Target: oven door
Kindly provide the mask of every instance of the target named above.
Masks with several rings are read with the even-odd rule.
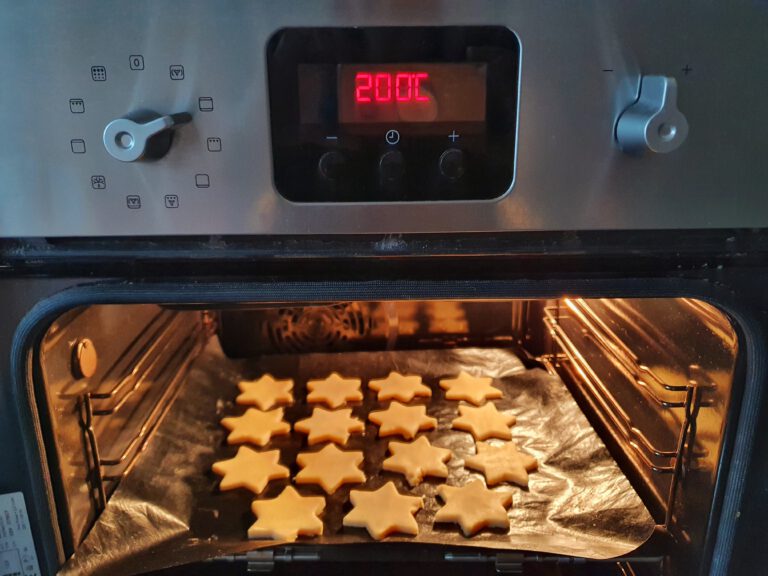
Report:
[[[305,281],[244,279],[119,283],[17,279],[3,283],[3,301],[13,301],[15,336],[10,351],[8,417],[3,419],[24,432],[12,434],[10,458],[25,464],[13,472],[11,484],[24,493],[44,571],[133,573],[206,560],[195,569],[215,571],[231,561],[263,571],[285,562],[307,561],[369,570],[372,554],[381,570],[400,559],[423,560],[431,567],[480,562],[488,569],[578,570],[586,562],[594,569],[654,574],[725,573],[736,549],[734,513],[741,514],[761,418],[763,323],[755,307],[748,305],[753,277],[732,292],[698,280],[669,277],[556,278],[552,270],[489,278],[481,260],[400,261],[396,272],[413,280],[394,279],[387,261],[376,259],[347,266],[344,275],[366,270],[367,281],[327,280],[327,267],[315,261],[304,268]],[[250,379],[270,369],[301,382],[355,365],[366,383],[385,369],[370,358],[406,363],[425,354],[482,354],[491,358],[501,350],[513,355],[527,371],[558,379],[572,402],[652,521],[650,531],[634,549],[601,555],[598,546],[567,551],[552,545],[476,542],[465,538],[386,544],[345,548],[347,529],[332,525],[339,538],[275,547],[246,540],[249,495],[222,494],[210,466],[214,459],[234,455],[216,421],[225,414],[218,409],[208,413],[205,429],[215,431],[201,458],[178,472],[180,485],[204,486],[172,504],[161,494],[132,489],[151,482],[146,470],[173,440],[164,432],[183,406],[222,405],[234,415],[237,379]],[[219,375],[209,397],[185,396],[202,373]],[[364,533],[352,531],[352,542],[365,543]],[[468,365],[491,371],[477,357]],[[337,364],[314,360],[318,354],[332,357]],[[88,367],[95,348],[98,368]],[[425,376],[434,386],[440,371]],[[129,523],[113,524],[124,513]],[[285,366],[303,366],[301,375]]]

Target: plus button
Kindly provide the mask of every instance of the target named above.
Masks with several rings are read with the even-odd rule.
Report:
[[[448,138],[452,140],[451,141],[455,143],[455,141],[460,137],[459,133],[458,135],[454,129],[451,134],[448,135]]]

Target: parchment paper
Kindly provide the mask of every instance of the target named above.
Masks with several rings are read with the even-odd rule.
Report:
[[[306,380],[325,377],[332,371],[363,378],[364,402],[354,407],[354,414],[365,421],[368,411],[382,408],[366,385],[369,378],[383,377],[392,370],[420,374],[433,391],[427,413],[438,418],[438,429],[425,434],[433,444],[453,450],[448,484],[462,485],[481,475],[464,469],[463,458],[474,453],[474,441],[469,433],[449,429],[459,403],[446,400],[437,380],[464,371],[496,377],[494,385],[504,390],[504,398],[495,402],[499,410],[512,412],[518,419],[511,433],[519,448],[539,459],[539,470],[531,474],[528,490],[505,484],[494,489],[513,491],[509,531],[485,531],[466,539],[455,524],[432,524],[433,516],[441,504],[435,493],[442,480],[429,478],[412,490],[401,475],[380,470],[389,439],[376,438],[378,427],[367,422],[364,435],[352,435],[346,449],[364,450],[367,481],[364,485],[345,485],[326,500],[324,536],[305,540],[314,547],[372,542],[364,530],[342,528],[341,519],[351,507],[347,499],[351,488],[375,488],[392,479],[401,492],[424,496],[425,506],[416,516],[421,531],[417,537],[389,537],[388,542],[526,551],[602,559],[625,555],[640,546],[654,531],[653,519],[560,379],[540,369],[528,369],[508,350],[484,349],[286,355],[244,360],[227,360],[214,338],[194,365],[178,397],[128,476],[124,478],[85,541],[63,569],[62,574],[131,574],[278,544],[266,541],[247,541],[246,528],[255,521],[249,507],[254,495],[247,491],[219,492],[218,477],[210,471],[212,462],[233,457],[237,448],[226,444],[220,418],[241,413],[246,409],[234,403],[238,379],[258,377],[267,371],[280,378],[293,377],[296,405],[286,408],[286,419],[292,422],[310,415],[312,407],[304,402]],[[307,448],[304,435],[274,439],[268,447],[281,449],[281,461],[296,474],[295,454]],[[289,480],[272,482],[259,498],[273,498],[280,493]],[[318,486],[299,486],[301,494],[325,495]]]

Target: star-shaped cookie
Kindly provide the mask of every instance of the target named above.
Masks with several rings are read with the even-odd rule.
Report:
[[[291,486],[287,486],[277,498],[266,500],[255,500],[252,504],[252,510],[258,519],[248,530],[248,537],[252,539],[270,539],[291,542],[296,540],[298,536],[310,536],[323,535],[323,523],[318,516],[325,508],[325,498],[321,496],[314,496],[308,497],[302,496]]]
[[[294,381],[290,379],[278,380],[269,374],[266,374],[255,380],[243,380],[238,383],[238,387],[241,393],[236,397],[236,403],[242,405],[254,405],[263,410],[267,410],[279,404],[289,404],[293,402],[292,390]]]
[[[476,407],[465,405],[459,405],[459,417],[453,420],[451,428],[470,432],[476,440],[484,440],[490,438],[497,438],[507,440],[511,440],[511,432],[509,427],[515,424],[516,420],[514,416],[499,412],[494,404],[488,402],[482,406]]]
[[[280,454],[279,450],[274,450],[259,452],[247,446],[241,446],[234,458],[213,463],[212,469],[215,473],[223,477],[219,486],[222,491],[231,490],[239,488],[246,488],[257,494],[261,493],[271,480],[289,478],[289,469],[278,463]]]
[[[392,371],[386,378],[371,380],[368,385],[370,389],[378,392],[377,399],[383,401],[394,399],[404,403],[410,402],[415,397],[431,397],[431,389],[427,386],[423,384],[421,376],[415,375],[405,375]]]
[[[393,533],[418,534],[418,525],[413,515],[424,505],[421,497],[410,496],[399,494],[391,480],[376,491],[350,490],[350,500],[354,507],[343,519],[343,526],[350,527],[366,528],[370,536],[376,540],[380,540]]]
[[[297,421],[294,425],[294,430],[308,435],[308,444],[312,445],[327,441],[334,442],[341,445],[345,445],[351,433],[364,432],[364,425],[362,421],[351,416],[353,409],[327,410],[321,407],[315,407],[311,417]]]
[[[403,474],[411,487],[418,486],[425,476],[434,476],[447,479],[448,469],[445,463],[451,458],[451,450],[432,446],[426,436],[422,436],[410,443],[393,441],[389,442],[388,449],[392,455],[383,461],[382,469]]]
[[[266,445],[273,436],[290,434],[290,425],[283,420],[283,408],[278,408],[267,411],[261,411],[250,407],[241,417],[226,417],[221,420],[221,424],[230,431],[226,441],[230,444],[237,444],[247,442],[260,446]]]
[[[509,528],[509,520],[506,509],[512,504],[512,494],[508,492],[497,492],[486,489],[481,480],[476,480],[462,487],[443,485],[438,488],[438,495],[446,504],[435,513],[434,522],[450,522],[457,523],[466,537],[471,536],[484,527]]]
[[[437,425],[437,419],[426,415],[426,407],[422,405],[416,406],[406,406],[393,400],[386,410],[370,412],[368,419],[372,422],[380,426],[378,436],[382,437],[394,435],[400,435],[407,439],[413,439],[420,430],[434,429]]]
[[[294,478],[295,484],[319,484],[327,494],[332,494],[344,483],[361,483],[366,481],[365,473],[358,467],[362,464],[364,457],[362,451],[342,451],[333,444],[328,444],[318,452],[304,452],[297,455],[296,463],[303,468]]]
[[[495,446],[482,442],[477,442],[477,455],[465,457],[465,467],[483,472],[489,485],[495,485],[505,481],[509,481],[524,487],[528,486],[528,473],[537,469],[538,464],[536,459],[519,451],[512,441],[500,446]]]
[[[357,378],[352,378],[346,379],[335,372],[323,380],[311,380],[307,382],[307,388],[309,392],[307,396],[307,402],[312,403],[323,403],[332,408],[337,408],[346,405],[348,401],[357,402],[363,400],[363,395],[360,389],[361,384],[361,380]]]
[[[477,377],[462,371],[456,378],[446,379],[441,379],[439,383],[440,387],[446,390],[445,397],[449,400],[465,400],[477,406],[482,404],[489,399],[497,399],[502,397],[502,391],[492,386],[493,379],[489,377]]]

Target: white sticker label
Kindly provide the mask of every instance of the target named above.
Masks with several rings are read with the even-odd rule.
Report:
[[[23,495],[20,491],[6,494],[0,494],[0,576],[41,576]]]

